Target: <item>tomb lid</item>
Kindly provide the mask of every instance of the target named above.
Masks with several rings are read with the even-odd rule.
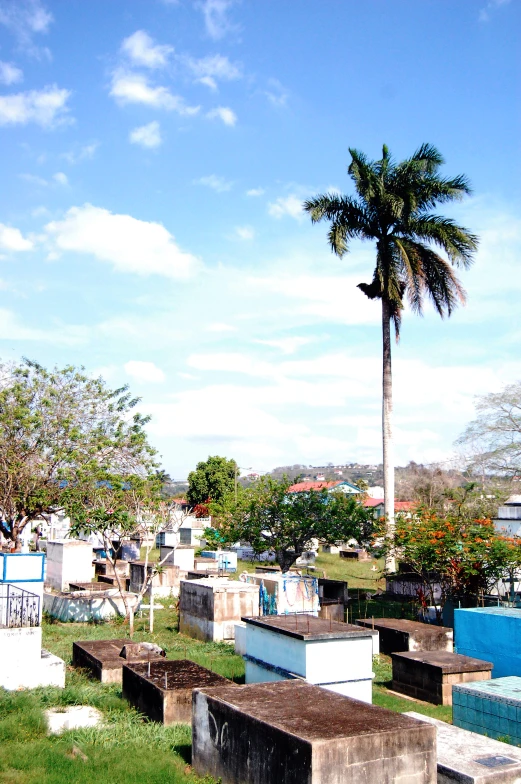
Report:
[[[402,734],[417,729],[424,730],[426,725],[410,717],[376,706],[365,703],[299,680],[286,680],[275,682],[198,689],[211,699],[218,700],[238,709],[241,713],[310,742],[323,740],[394,733]]]
[[[492,607],[483,607],[461,608],[455,609],[455,614],[460,613],[476,613],[482,615],[497,615],[509,617],[516,619],[521,619],[521,609],[513,607],[502,607],[494,606]]]
[[[381,627],[409,633],[416,632],[420,632],[431,635],[436,636],[441,633],[445,634],[449,632],[452,637],[453,632],[452,628],[423,623],[418,621],[414,621],[405,619],[385,618],[366,618],[364,619],[358,619],[356,623],[364,627],[373,627],[377,628]]]
[[[508,677],[495,678],[491,680],[471,682],[472,683],[454,685],[453,690],[464,693],[478,695],[486,699],[498,700],[502,701],[507,700],[517,703],[521,703],[521,677],[515,676],[506,676]]]
[[[226,577],[216,577],[209,574],[207,577],[191,580],[181,580],[184,590],[190,589],[194,586],[200,586],[209,590],[215,593],[241,593],[239,592],[258,594],[259,590],[259,586],[255,584],[251,584],[236,580],[230,580]]]
[[[494,665],[490,662],[442,650],[435,651],[419,651],[392,653],[390,655],[393,661],[398,660],[406,660],[412,662],[416,662],[426,666],[441,669],[444,674],[481,671],[492,670]]]
[[[149,662],[128,662],[123,667],[132,671],[161,690],[166,691],[182,689],[190,689],[204,687],[212,687],[221,686],[235,688],[235,684],[226,678],[190,660],[171,660],[162,659]]]
[[[316,617],[306,613],[298,614],[290,614],[256,617],[244,617],[240,619],[248,624],[305,641],[351,638],[372,637],[372,630],[358,626]]]

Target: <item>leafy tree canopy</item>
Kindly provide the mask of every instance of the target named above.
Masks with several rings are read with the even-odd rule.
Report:
[[[242,492],[236,504],[230,496],[210,506],[216,529],[215,537],[217,542],[230,544],[241,540],[249,542],[256,553],[273,550],[277,561],[283,571],[287,571],[300,555],[309,548],[313,539],[330,544],[353,537],[361,542],[369,536],[371,525],[371,518],[359,501],[343,493],[329,493],[325,490],[293,493],[287,493],[292,481],[285,478],[279,482],[267,476],[260,478],[256,484]]]
[[[110,391],[101,378],[93,379],[85,375],[83,368],[67,367],[47,370],[35,362],[26,360],[20,363],[1,367],[0,377],[0,532],[16,543],[25,526],[59,509],[78,513],[80,507],[87,509],[102,505],[99,497],[118,488],[122,491],[139,483],[144,484],[157,468],[154,449],[149,445],[145,431],[147,418],[133,411],[139,399],[132,398],[126,387]]]
[[[195,471],[190,472],[188,479],[189,487],[187,493],[187,499],[191,507],[206,504],[210,501],[219,502],[228,494],[233,494],[238,466],[235,460],[217,456],[210,456],[206,461],[202,461],[197,464]]]

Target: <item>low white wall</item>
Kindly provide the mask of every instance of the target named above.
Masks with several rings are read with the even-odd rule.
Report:
[[[44,593],[44,609],[52,617],[64,622],[86,622],[95,620],[102,621],[111,619],[118,616],[124,617],[126,613],[125,605],[117,589],[112,589],[101,594],[88,594],[84,592],[74,592],[68,595]],[[137,595],[128,593],[129,599],[135,609],[137,602]]]
[[[90,543],[77,540],[62,540],[58,541],[48,541],[47,546],[47,564],[46,583],[57,590],[62,591],[68,589],[70,582],[83,583],[91,582],[94,576],[93,557],[93,549]]]
[[[8,690],[15,690],[33,688],[40,686],[58,686],[63,688],[65,684],[65,662],[41,648],[42,632],[41,627],[18,628],[0,629],[0,686]]]

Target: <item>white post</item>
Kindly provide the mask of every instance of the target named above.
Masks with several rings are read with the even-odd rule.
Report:
[[[150,633],[153,633],[154,621],[154,606],[153,587],[152,580],[150,586],[150,600],[149,598],[150,603],[149,628]]]

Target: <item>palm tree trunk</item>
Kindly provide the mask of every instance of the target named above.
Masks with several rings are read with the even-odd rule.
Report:
[[[391,352],[391,323],[389,303],[386,298],[382,296],[382,327],[383,349],[383,377],[382,410],[383,462],[384,504],[384,512],[386,520],[386,531],[389,545],[394,538],[394,465],[392,435],[392,375]],[[388,572],[396,572],[396,562],[393,546],[387,550],[385,567]]]

